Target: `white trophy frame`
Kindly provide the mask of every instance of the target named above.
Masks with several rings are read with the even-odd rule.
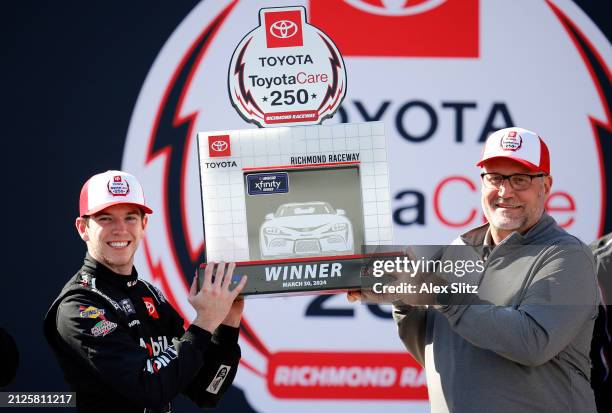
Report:
[[[383,122],[363,123],[199,132],[197,136],[205,241],[206,262],[237,262],[236,274],[249,274],[249,285],[243,294],[263,294],[325,292],[359,288],[359,273],[364,261],[363,245],[391,245],[393,240],[389,179],[385,136]],[[275,197],[279,199],[272,210],[262,207]],[[344,201],[343,194],[352,197],[343,210],[337,207]],[[277,246],[283,242],[283,250]],[[269,246],[270,240],[276,249]],[[331,182],[331,188],[324,187]]]

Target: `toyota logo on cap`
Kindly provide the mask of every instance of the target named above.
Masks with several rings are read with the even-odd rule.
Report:
[[[277,38],[284,39],[293,37],[298,31],[298,26],[294,22],[287,20],[280,20],[273,23],[270,27],[270,34]]]

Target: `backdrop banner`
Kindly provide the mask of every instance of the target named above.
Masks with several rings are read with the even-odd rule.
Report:
[[[494,2],[473,0],[427,0],[412,2],[356,0],[320,0],[286,2],[221,0],[200,2],[187,16],[164,45],[146,77],[132,115],[121,166],[141,179],[154,214],[135,262],[141,276],[156,283],[187,320],[194,318],[187,300],[187,279],[203,259],[204,241],[195,132],[251,128],[233,108],[228,96],[228,62],[244,35],[259,24],[259,8],[279,6],[304,6],[310,24],[326,33],[342,54],[348,77],[345,100],[333,118],[323,121],[323,125],[376,121],[384,122],[387,144],[394,244],[448,244],[461,233],[485,222],[480,204],[479,160],[484,140],[494,130],[514,125],[536,131],[548,144],[551,154],[552,191],[546,205],[548,212],[566,229],[587,243],[612,228],[604,213],[611,196],[606,191],[604,164],[611,162],[610,68],[612,47],[594,24],[575,4],[567,0]],[[243,359],[235,382],[254,409],[262,413],[319,412],[427,412],[428,404],[423,369],[403,350],[387,306],[349,304],[343,295],[252,300],[247,305],[241,336]]]

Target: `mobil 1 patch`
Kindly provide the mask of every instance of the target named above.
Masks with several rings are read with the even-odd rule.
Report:
[[[259,173],[246,175],[247,181],[247,189],[249,195],[261,195],[285,193],[289,193],[289,180],[287,172],[276,172],[274,173]]]

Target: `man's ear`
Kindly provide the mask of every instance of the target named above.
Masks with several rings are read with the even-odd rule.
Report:
[[[81,217],[77,217],[75,221],[75,225],[80,237],[82,238],[82,240],[86,242],[89,241],[88,228],[88,223],[86,218]]]
[[[145,230],[147,226],[148,222],[148,215],[145,214],[142,219],[143,230]]]
[[[548,175],[544,177],[544,184],[545,192],[545,196],[548,196],[550,193],[553,181],[553,180],[552,176]]]

